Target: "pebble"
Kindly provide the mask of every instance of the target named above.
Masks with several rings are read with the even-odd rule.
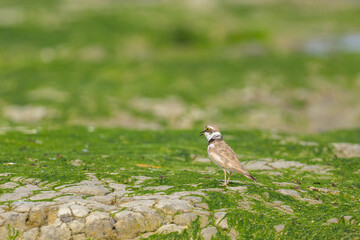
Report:
[[[285,227],[285,225],[281,224],[282,225],[278,225],[274,226],[274,228],[277,233],[283,231],[283,230]]]
[[[347,223],[352,217],[353,216],[344,216],[344,221]]]
[[[339,223],[339,219],[337,218],[332,218],[328,220],[327,219],[327,223]]]
[[[285,189],[281,189],[274,191],[280,193],[284,195],[290,196],[296,199],[300,199],[298,200],[302,199],[300,195],[296,190]]]
[[[204,240],[211,240],[213,236],[214,238],[215,236],[216,235],[218,231],[217,231],[216,227],[212,227],[214,226],[206,228],[201,231],[201,235]]]
[[[186,228],[183,226],[179,226],[175,224],[167,224],[169,225],[165,225],[161,227],[157,230],[157,233],[163,234],[167,234],[172,232],[176,232],[180,233]]]

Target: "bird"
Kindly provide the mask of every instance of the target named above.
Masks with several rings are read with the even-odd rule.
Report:
[[[210,124],[211,125],[206,125],[204,130],[200,132],[200,136],[205,135],[208,141],[208,147],[207,149],[209,157],[216,165],[223,169],[224,173],[224,179],[225,177],[224,183],[220,186],[227,186],[230,180],[230,178],[233,172],[237,172],[256,182],[258,181],[246,170],[238,159],[235,153],[232,149],[224,140],[221,134],[219,129],[216,125]],[[227,171],[229,174],[228,180],[226,175]]]

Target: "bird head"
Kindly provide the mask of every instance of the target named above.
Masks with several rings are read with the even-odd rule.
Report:
[[[205,135],[205,136],[209,142],[210,139],[218,137],[221,138],[221,134],[218,127],[216,125],[212,125],[212,124],[210,125],[206,125],[203,131],[199,132],[201,133],[200,136]]]

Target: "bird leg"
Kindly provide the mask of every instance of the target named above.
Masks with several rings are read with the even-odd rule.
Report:
[[[224,173],[225,181],[224,179],[224,184],[220,185],[223,186],[227,186],[226,172],[225,168],[224,170],[223,168]]]
[[[229,172],[229,176],[227,181],[226,184],[227,185],[229,183],[231,175],[232,175],[232,172]]]

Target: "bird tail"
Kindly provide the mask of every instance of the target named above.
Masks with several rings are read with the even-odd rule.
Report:
[[[248,173],[243,175],[250,179],[256,182],[257,182],[256,178],[255,178],[251,175]]]

